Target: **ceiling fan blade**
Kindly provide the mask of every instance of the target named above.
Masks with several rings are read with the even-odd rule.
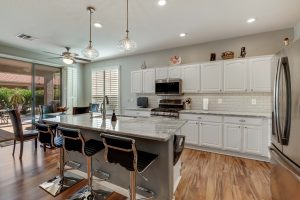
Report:
[[[46,58],[49,59],[56,59],[63,58],[61,55],[60,57],[56,57]]]
[[[77,57],[73,57],[77,60],[88,62],[91,62],[91,60],[83,58]]]
[[[54,53],[46,51],[42,51],[49,54],[51,54],[61,56],[61,54]]]
[[[69,54],[73,57],[77,57],[79,55],[76,53],[71,53]]]

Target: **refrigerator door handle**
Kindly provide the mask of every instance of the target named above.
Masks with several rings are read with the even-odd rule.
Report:
[[[279,100],[279,94],[278,96],[279,90],[279,79],[281,67],[281,57],[278,61],[276,72],[275,78],[274,91],[274,97],[273,95],[274,101],[274,120],[275,134],[276,134],[275,136],[279,144],[280,143],[281,145],[281,140],[280,135],[281,135],[279,131],[280,131],[279,124],[278,119],[279,121],[279,104],[278,106]]]
[[[291,120],[291,80],[289,64],[288,59],[287,57],[283,58],[282,59],[282,67],[284,74],[283,74],[286,81],[286,112],[284,122],[283,132],[279,133],[281,134],[281,144],[284,145],[288,145],[289,141],[290,132]]]

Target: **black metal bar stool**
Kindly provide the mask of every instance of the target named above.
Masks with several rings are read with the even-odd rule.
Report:
[[[91,139],[85,141],[82,135],[80,130],[61,127],[58,127],[57,130],[62,134],[63,140],[63,148],[67,151],[76,151],[83,154],[87,159],[87,173],[88,185],[81,189],[69,198],[70,200],[77,199],[83,200],[86,199],[90,200],[95,199],[105,199],[110,195],[112,191],[104,187],[98,190],[93,190],[93,177],[92,160],[92,156],[104,149],[104,146],[102,141]],[[101,180],[107,180],[110,174],[97,170],[105,176],[105,178]]]
[[[35,125],[36,129],[38,132],[38,138],[40,142],[44,145],[44,152],[46,149],[46,144],[48,144],[52,146],[52,147],[59,148],[60,152],[60,159],[59,171],[60,171],[59,175],[41,184],[40,183],[40,187],[49,193],[54,196],[56,196],[80,181],[84,179],[83,178],[75,174],[68,172],[65,173],[65,168],[64,170],[65,164],[64,158],[63,141],[63,137],[62,137],[58,135],[56,137],[55,131],[58,125],[56,124],[44,124],[36,123]]]
[[[148,168],[158,157],[158,155],[142,151],[137,150],[134,139],[118,136],[103,133],[99,135],[103,138],[103,142],[105,147],[105,159],[107,162],[119,164],[123,167],[130,171],[130,191],[129,189],[130,196],[130,200],[136,200],[136,189],[137,189],[148,194],[148,197],[142,199],[154,199],[154,192],[142,187],[136,185],[136,175],[141,174],[148,169]],[[143,175],[142,177],[147,180]]]

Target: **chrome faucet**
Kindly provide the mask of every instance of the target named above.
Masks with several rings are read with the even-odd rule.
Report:
[[[100,109],[101,114],[102,112],[102,119],[105,120],[106,118],[106,104],[109,105],[109,101],[108,96],[104,96],[103,101],[101,104]]]

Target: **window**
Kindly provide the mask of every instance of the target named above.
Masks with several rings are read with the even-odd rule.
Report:
[[[92,102],[102,103],[104,95],[108,96],[109,100],[109,104],[108,108],[113,109],[115,109],[115,113],[119,113],[120,109],[119,92],[119,67],[116,68],[108,69],[103,70],[103,69],[96,70],[92,72],[92,88],[91,86],[92,92]],[[105,91],[104,89],[105,86]]]

